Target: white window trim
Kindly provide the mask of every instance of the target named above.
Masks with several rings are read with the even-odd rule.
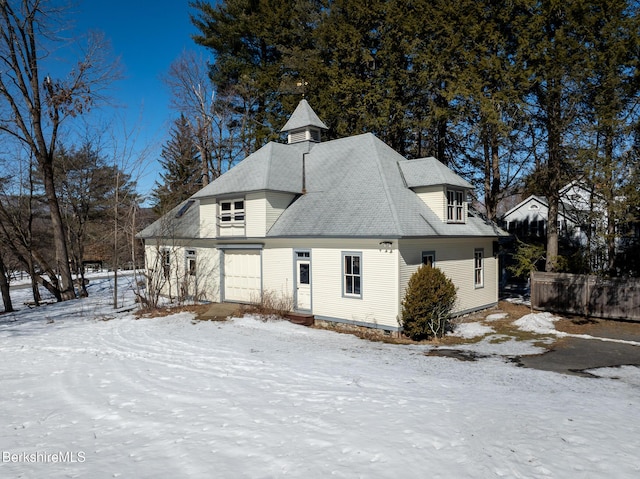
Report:
[[[163,276],[165,279],[169,279],[171,274],[171,249],[167,248],[160,248],[160,259],[161,267],[163,272]]]
[[[220,226],[239,226],[245,224],[246,216],[246,203],[244,198],[235,198],[231,199],[219,200],[219,213],[218,217]],[[229,204],[229,209],[223,209],[223,205]],[[243,207],[239,208],[238,205],[241,201]]]
[[[341,271],[342,293],[342,297],[349,298],[362,299],[363,287],[363,272],[362,268],[363,264],[362,256],[362,252],[344,251],[341,255]],[[345,268],[346,264],[346,257],[359,257],[359,273],[354,275],[352,271],[352,273],[348,275]],[[359,287],[360,285],[359,293],[347,293],[347,277],[349,276],[353,278],[358,277],[359,279]]]
[[[436,263],[436,255],[434,250],[430,250],[426,251],[422,251],[421,256],[421,264],[426,264],[425,261],[425,257],[429,257],[429,255],[432,259],[431,264],[432,267],[435,267]]]
[[[186,276],[197,276],[197,254],[195,250],[185,250],[185,270]],[[190,267],[193,261],[193,268]]]
[[[466,208],[465,191],[462,189],[446,188],[446,217],[448,223],[466,223],[465,212]],[[453,202],[450,201],[450,193],[453,197]]]
[[[474,282],[474,286],[477,290],[484,287],[484,271],[485,261],[484,248],[476,248],[474,251],[473,264],[473,268],[474,274],[473,278]],[[480,265],[477,264],[478,256],[480,259]],[[477,277],[479,273],[479,278]]]

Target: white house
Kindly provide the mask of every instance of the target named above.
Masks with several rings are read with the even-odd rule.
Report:
[[[288,144],[270,142],[137,235],[145,240],[147,267],[168,279],[164,293],[178,294],[187,292],[215,302],[255,302],[265,293],[291,297],[296,311],[313,315],[317,319],[398,331],[401,303],[409,277],[422,263],[429,262],[442,270],[458,286],[457,314],[489,307],[498,302],[498,262],[495,256],[497,237],[507,234],[469,209],[467,197],[473,186],[433,158],[407,160],[370,133],[321,143],[321,132],[327,128],[303,99],[282,130],[287,133]]]
[[[548,218],[548,203],[546,198],[536,195],[531,195],[508,211],[501,218],[501,226],[510,233],[522,238],[527,237],[539,238],[542,239],[546,238],[546,233]],[[559,229],[564,235],[569,231],[575,231],[576,226],[578,229],[577,219],[567,214],[561,204],[558,214]]]
[[[573,181],[560,190],[560,200],[558,214],[558,227],[560,236],[576,247],[588,248],[591,253],[592,268],[596,270],[606,264],[606,253],[605,234],[607,223],[607,215],[604,200],[598,192],[588,188],[578,181]],[[544,241],[546,237],[548,218],[548,203],[545,197],[531,195],[508,211],[501,217],[500,225],[510,233],[525,240],[535,238]]]

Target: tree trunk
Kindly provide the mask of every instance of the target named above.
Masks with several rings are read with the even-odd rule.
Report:
[[[69,262],[69,258],[64,227],[54,184],[54,175],[52,163],[46,160],[40,160],[40,165],[42,170],[45,190],[47,198],[52,224],[52,230],[56,252],[57,266],[57,271],[60,276],[60,300],[64,301],[76,298]]]
[[[201,144],[203,140],[200,136],[196,141],[196,147],[200,155],[201,163],[201,179],[203,187],[208,185],[210,176],[208,156],[206,148]]]
[[[615,227],[618,214],[615,203],[616,194],[615,190],[614,167],[614,148],[613,141],[614,133],[612,128],[605,127],[604,150],[605,158],[604,173],[605,177],[603,194],[605,198],[606,216],[606,233],[605,238],[607,250],[607,273],[612,276],[616,276],[615,266],[616,246],[616,234]]]
[[[36,274],[33,262],[33,259],[30,255],[29,259],[29,263],[28,267],[29,273],[31,280],[31,286],[33,298],[35,306],[39,306],[42,300],[38,284],[38,277]]]
[[[501,188],[500,160],[499,155],[499,143],[498,136],[494,127],[491,137],[491,154],[492,164],[491,192],[490,196],[492,200],[491,214],[487,216],[492,220],[496,219],[500,192]]]
[[[491,195],[491,162],[490,158],[491,154],[490,150],[488,130],[488,125],[483,126],[482,141],[483,145],[484,175],[483,187],[484,191],[484,199],[486,214],[490,220],[492,217],[492,211],[493,207]]]
[[[545,108],[546,112],[547,148],[547,159],[545,183],[544,187],[548,203],[547,242],[545,272],[557,272],[559,251],[558,216],[560,201],[560,194],[563,178],[564,154],[562,144],[562,130],[563,126],[561,85],[561,81],[549,80],[548,90],[545,96],[546,102]]]
[[[554,198],[549,198],[548,220],[547,225],[547,244],[545,270],[547,272],[553,272],[557,270],[558,264],[558,257],[559,253],[558,244],[558,229],[557,225],[558,221],[558,210],[559,202],[557,196]]]
[[[3,303],[5,312],[14,312],[10,295],[10,291],[8,277],[6,268],[4,262],[0,256],[0,289],[2,296]]]

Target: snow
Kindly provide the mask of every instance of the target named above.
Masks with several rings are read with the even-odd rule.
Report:
[[[136,319],[131,312],[113,313],[108,278],[89,284],[90,298],[0,315],[0,407],[0,477],[25,478],[147,478],[170,477],[268,478],[284,477],[395,478],[507,477],[512,478],[585,477],[638,477],[637,432],[640,428],[640,373],[636,367],[594,370],[595,379],[520,368],[496,354],[473,363],[425,355],[432,345],[392,345],[362,340],[350,335],[246,317],[224,322],[197,322],[186,312],[158,318]],[[480,353],[489,350],[508,352],[524,347],[525,341],[494,342],[491,335],[464,347]],[[131,294],[120,297],[121,306],[132,306]],[[22,305],[20,295],[28,293],[17,290],[16,305]]]
[[[485,321],[493,321],[505,319],[508,317],[508,313],[495,313],[487,316],[486,315]]]
[[[553,334],[557,333],[554,324],[559,318],[548,312],[541,313],[534,313],[526,315],[517,320],[513,323],[522,330],[542,334]]]
[[[630,366],[626,365],[621,367],[604,368],[585,370],[587,372],[599,377],[617,379],[622,379],[626,382],[633,385],[638,388],[640,388],[640,375],[638,375],[638,368],[635,366]]]
[[[541,313],[533,313],[522,317],[513,322],[519,329],[540,334],[549,334],[561,337],[570,337],[584,339],[591,339],[595,340],[640,346],[640,342],[627,340],[598,337],[582,334],[572,334],[556,330],[554,324],[559,318],[546,311]]]
[[[476,337],[485,335],[494,332],[493,328],[482,324],[479,322],[468,322],[464,323],[457,324],[454,331],[451,335],[454,336],[469,339]]]

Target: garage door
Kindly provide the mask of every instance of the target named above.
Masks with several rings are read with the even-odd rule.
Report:
[[[260,250],[244,250],[240,251],[226,250],[224,254],[224,301],[253,302],[260,300],[261,285]]]

